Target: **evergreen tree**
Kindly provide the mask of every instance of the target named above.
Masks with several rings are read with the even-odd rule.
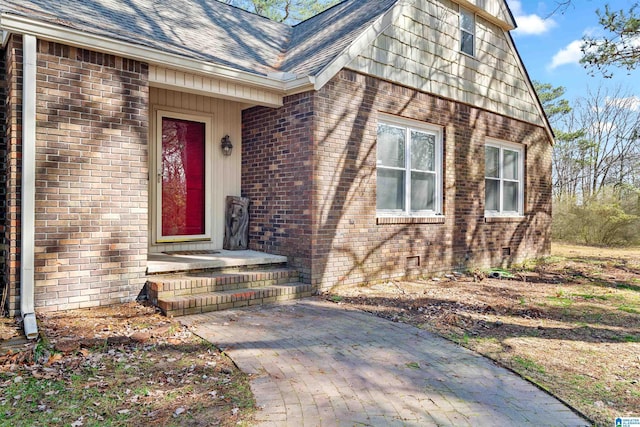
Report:
[[[610,66],[625,68],[630,71],[637,68],[640,57],[640,20],[639,9],[640,3],[636,2],[627,10],[613,10],[606,4],[604,11],[597,10],[599,22],[607,34],[603,37],[585,36],[582,48],[584,55],[581,61],[587,67],[601,72],[606,77],[611,77]]]

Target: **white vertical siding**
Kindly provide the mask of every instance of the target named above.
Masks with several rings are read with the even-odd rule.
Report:
[[[150,121],[150,157],[152,174],[157,170],[156,159],[156,152],[157,138],[155,130],[156,122],[155,111],[159,109],[183,113],[205,114],[212,117],[212,149],[212,181],[210,185],[212,192],[212,208],[210,214],[212,229],[212,242],[177,243],[153,245],[156,236],[152,233],[151,245],[151,252],[186,250],[222,249],[224,234],[224,217],[225,199],[227,195],[240,195],[241,187],[241,112],[244,105],[233,101],[158,88],[151,86],[150,91],[151,114]],[[231,157],[224,157],[220,148],[220,139],[228,134],[234,146]],[[151,181],[151,202],[150,211],[152,215],[150,227],[152,232],[156,220],[155,210],[156,197],[155,180]]]
[[[274,107],[281,106],[283,102],[281,94],[266,90],[252,87],[238,83],[229,82],[213,78],[175,70],[153,65],[149,65],[149,81],[153,86],[168,89],[208,96],[212,96],[223,99]]]

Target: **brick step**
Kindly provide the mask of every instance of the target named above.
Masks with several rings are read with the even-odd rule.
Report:
[[[253,288],[299,282],[299,273],[295,270],[287,268],[278,269],[225,272],[214,271],[168,276],[153,276],[148,278],[147,285],[150,301],[156,305],[158,300],[176,296],[183,296],[203,294],[247,288]]]
[[[265,304],[307,297],[313,295],[314,287],[310,284],[296,282],[269,286],[251,287],[200,294],[174,296],[159,299],[156,304],[166,316],[178,316],[216,311],[253,305]]]

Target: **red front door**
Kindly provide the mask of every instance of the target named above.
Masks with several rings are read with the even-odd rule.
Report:
[[[160,116],[162,133],[160,153],[161,158],[159,175],[160,191],[160,239],[171,240],[186,240],[203,238],[207,235],[206,216],[206,123],[181,119],[172,117]]]

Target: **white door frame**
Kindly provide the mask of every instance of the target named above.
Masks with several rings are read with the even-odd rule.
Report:
[[[178,112],[165,109],[156,109],[154,114],[155,118],[154,153],[154,164],[151,169],[151,181],[154,188],[151,206],[155,211],[155,219],[152,232],[154,237],[153,242],[157,244],[168,243],[212,241],[212,220],[211,216],[212,204],[212,167],[213,163],[212,152],[213,119],[211,115],[192,112]],[[162,236],[162,124],[163,118],[169,118],[188,121],[204,123],[205,127],[205,213],[204,217],[205,223],[205,233],[198,235],[176,236]]]

